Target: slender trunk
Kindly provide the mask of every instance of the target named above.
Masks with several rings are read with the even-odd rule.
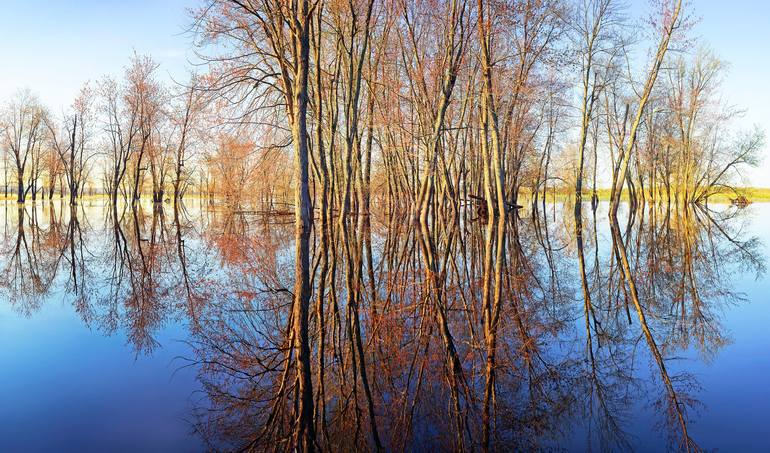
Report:
[[[297,354],[298,408],[297,445],[301,450],[307,452],[315,450],[315,433],[313,419],[313,400],[311,366],[310,341],[308,330],[308,317],[311,294],[310,279],[309,242],[312,223],[312,209],[309,190],[308,149],[307,122],[309,49],[309,33],[308,0],[298,1],[297,22],[294,39],[294,44],[298,59],[296,63],[292,104],[294,115],[292,129],[295,157],[294,177],[296,182],[295,194],[295,283],[293,309],[294,348]]]

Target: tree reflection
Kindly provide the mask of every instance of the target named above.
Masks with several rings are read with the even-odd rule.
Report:
[[[312,243],[314,303],[310,318],[317,448],[325,450],[554,450],[573,436],[585,436],[586,446],[603,450],[631,450],[640,402],[649,394],[674,449],[698,450],[690,429],[700,387],[679,356],[712,359],[731,339],[719,317],[726,305],[744,302],[731,277],[737,271],[764,274],[760,239],[746,236],[747,210],[721,206],[670,207],[649,205],[605,219],[593,208],[587,216],[583,205],[556,204],[519,215],[476,219],[470,210],[436,201],[429,214],[409,222],[397,211],[338,219],[324,214]],[[34,315],[54,293],[67,298],[83,321],[108,334],[122,334],[137,353],[148,354],[159,346],[158,333],[167,325],[181,320],[189,326],[190,364],[197,368],[204,396],[196,400],[194,427],[212,450],[290,450],[296,446],[298,376],[292,347],[293,225],[281,217],[230,209],[212,210],[179,204],[168,214],[159,206],[145,212],[140,203],[125,207],[50,204],[29,208],[4,206],[0,262],[2,295],[18,313]],[[645,362],[655,371],[650,378]]]
[[[0,276],[0,286],[7,294],[8,299],[17,311],[27,316],[32,315],[40,309],[45,295],[49,290],[54,273],[54,266],[51,259],[54,252],[60,246],[51,232],[38,226],[37,206],[33,205],[29,211],[22,205],[18,205],[16,211],[16,228],[15,233],[7,236],[2,252],[4,262]],[[53,236],[51,245],[44,239]]]

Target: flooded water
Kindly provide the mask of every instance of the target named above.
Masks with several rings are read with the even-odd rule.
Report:
[[[155,210],[149,205],[116,210],[96,200],[73,209],[56,201],[18,207],[15,203],[0,203],[0,451],[152,451],[261,450],[291,436],[294,385],[287,327],[293,288],[293,217],[264,215],[189,202],[180,212]],[[525,209],[502,231],[500,306],[490,428],[494,449],[655,451],[696,447],[724,451],[770,451],[766,415],[770,407],[770,282],[765,276],[770,240],[770,204],[754,204],[742,210],[726,205],[672,209],[644,207],[630,216],[624,205],[616,225],[609,221],[606,204],[582,207],[580,238],[571,204],[549,203],[541,213]],[[483,299],[484,273],[485,240],[501,228],[465,212],[460,220],[431,219],[423,226],[396,214],[351,220],[346,244],[337,235],[324,254],[315,231],[312,264],[315,290],[310,322],[317,432],[321,448],[345,450],[372,444],[374,423],[385,450],[477,449],[482,430],[486,357]],[[361,329],[361,344],[355,346],[353,328]],[[448,360],[448,337],[458,363]]]

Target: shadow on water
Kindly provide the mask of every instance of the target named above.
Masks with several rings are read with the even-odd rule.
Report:
[[[499,219],[473,219],[474,213],[457,208],[415,221],[395,212],[343,219],[317,219],[312,244],[313,303],[310,320],[317,447],[327,450],[384,449],[389,450],[568,449],[629,450],[647,446],[693,451],[704,447],[695,434],[704,390],[687,365],[697,362],[710,363],[731,340],[722,315],[747,301],[734,282],[735,273],[763,276],[766,266],[760,239],[744,232],[753,208],[691,206],[678,209],[647,205],[608,220],[607,207],[564,203]],[[292,355],[293,224],[284,218],[182,205],[175,209],[91,205],[71,207],[55,202],[26,206],[3,204],[0,249],[0,297],[19,317],[36,317],[55,297],[64,298],[84,324],[107,335],[123,332],[134,355],[151,355],[161,345],[156,334],[168,324],[183,323],[190,353],[175,364],[196,369],[199,390],[193,394],[189,419],[192,429],[211,450],[290,450],[296,415],[297,378]],[[648,443],[662,434],[669,440],[663,445]]]

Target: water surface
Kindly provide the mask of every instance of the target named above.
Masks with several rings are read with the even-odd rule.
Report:
[[[293,218],[190,202],[182,209],[112,208],[97,199],[74,209],[57,201],[20,207],[7,201],[0,206],[0,451],[186,451],[256,449],[291,435],[291,373],[285,374],[288,315],[293,284]],[[673,450],[685,448],[685,436],[700,448],[739,451],[770,451],[764,417],[770,407],[770,308],[765,274],[770,236],[770,204],[754,204],[743,210],[725,205],[681,208],[643,207],[630,214],[624,205],[616,232],[610,226],[606,205],[583,207],[581,242],[576,241],[576,217],[570,204],[551,203],[536,213],[527,208],[507,224],[504,240],[505,271],[492,431],[496,448],[588,450]],[[350,220],[348,249],[337,239],[328,248],[336,277],[324,279],[324,393],[325,428],[318,427],[324,446],[342,448],[372,443],[366,401],[348,326],[357,307],[379,437],[390,450],[449,449],[458,441],[451,413],[458,406],[463,415],[463,441],[469,449],[480,437],[484,374],[481,297],[486,222],[465,211],[460,220],[431,219],[425,229],[393,213]],[[453,406],[435,310],[443,310],[461,362],[462,389]],[[646,337],[618,261],[619,243],[627,255],[650,337]],[[314,383],[317,392],[320,329],[315,299],[312,320]],[[313,262],[317,297],[323,260],[316,230]],[[586,305],[578,259],[582,253],[591,303]],[[441,279],[425,269],[433,261]]]

